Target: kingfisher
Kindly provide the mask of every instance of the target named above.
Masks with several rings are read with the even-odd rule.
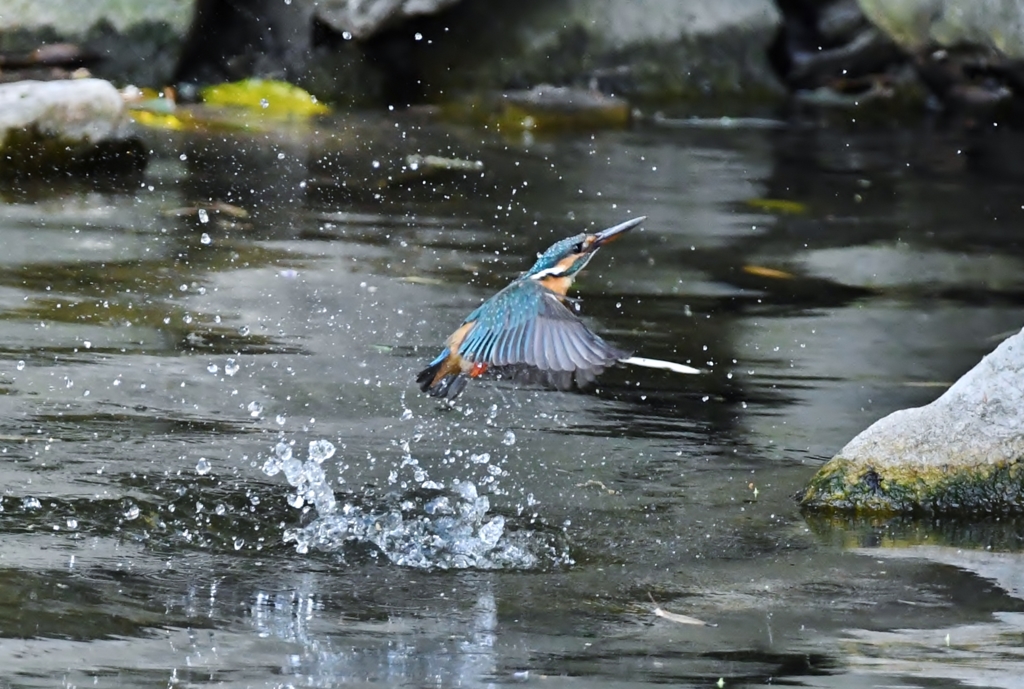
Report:
[[[573,311],[577,304],[566,295],[574,279],[600,249],[638,226],[645,220],[645,216],[628,220],[595,234],[581,233],[555,243],[540,255],[532,267],[468,315],[460,327],[448,337],[445,349],[416,377],[420,389],[432,396],[454,401],[469,381],[491,371],[514,374],[517,378],[548,383],[562,390],[592,382],[604,369],[617,363],[626,363],[672,370],[682,373],[701,373],[698,369],[674,363],[642,358],[611,345],[588,328]]]

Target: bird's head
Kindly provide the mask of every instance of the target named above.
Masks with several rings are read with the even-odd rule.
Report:
[[[536,280],[542,280],[546,278],[574,278],[577,273],[584,268],[601,247],[619,238],[626,232],[641,224],[647,217],[641,216],[594,234],[581,233],[555,243],[539,256],[534,265],[525,273],[525,277]]]

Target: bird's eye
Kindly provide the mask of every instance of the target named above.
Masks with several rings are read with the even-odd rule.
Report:
[[[582,253],[584,249],[584,243],[582,242],[578,242],[580,243],[575,244],[573,248],[573,253]]]

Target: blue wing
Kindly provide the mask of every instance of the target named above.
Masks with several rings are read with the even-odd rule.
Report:
[[[474,323],[458,347],[458,355],[467,360],[495,367],[531,367],[547,372],[577,372],[577,378],[591,379],[594,374],[630,354],[610,345],[589,329],[563,302],[563,297],[532,280],[526,279],[514,282],[483,304],[466,319],[466,323]]]

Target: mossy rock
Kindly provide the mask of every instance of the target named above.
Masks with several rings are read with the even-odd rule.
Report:
[[[894,466],[887,462],[873,462],[869,459],[854,460],[835,458],[818,472],[806,490],[802,500],[803,506],[807,509],[881,515],[906,513],[963,514],[1024,513],[1024,467],[1019,461],[984,464],[930,466],[913,464]]]
[[[1009,338],[932,403],[923,407],[898,411],[880,420],[856,437],[816,474],[803,494],[802,505],[807,510],[864,514],[930,513],[935,514],[1024,514],[1024,390],[1024,331]]]
[[[29,81],[0,85],[0,176],[7,177],[56,173],[133,172],[143,169],[147,158],[145,149],[131,133],[127,110],[120,94],[109,82],[96,79],[80,79],[43,82]]]

